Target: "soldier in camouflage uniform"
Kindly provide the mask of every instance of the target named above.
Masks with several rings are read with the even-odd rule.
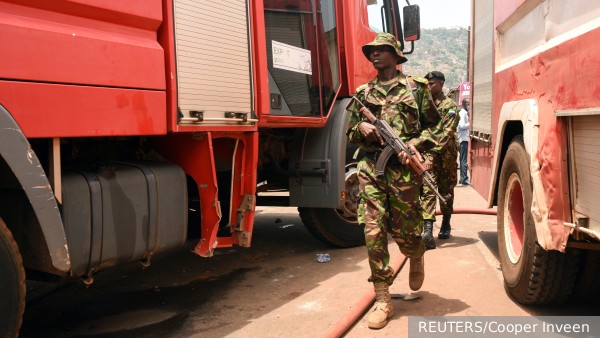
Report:
[[[431,71],[424,77],[429,81],[428,85],[435,104],[442,117],[442,123],[443,132],[437,146],[423,154],[427,162],[431,163],[432,167],[429,171],[433,178],[439,192],[446,201],[446,205],[440,203],[443,219],[438,238],[443,239],[449,238],[450,230],[450,218],[453,211],[454,188],[457,183],[457,177],[456,162],[458,150],[455,135],[459,120],[458,108],[455,102],[443,93],[443,85],[445,81],[445,75],[438,71]],[[421,200],[422,202],[424,223],[423,240],[427,249],[435,249],[436,245],[432,235],[433,225],[435,221],[436,195],[431,188],[425,185],[422,188]]]
[[[404,153],[390,160],[382,176],[375,176],[375,162],[382,150],[383,140],[373,125],[368,122],[360,112],[359,104],[355,103],[348,109],[352,112],[347,133],[350,141],[359,145],[366,155],[358,163],[359,196],[358,215],[358,223],[365,226],[365,236],[371,272],[370,282],[374,283],[377,300],[375,307],[369,316],[369,328],[383,328],[394,312],[389,295],[389,286],[393,281],[394,270],[389,266],[389,254],[387,248],[388,232],[399,246],[402,253],[410,259],[409,286],[414,290],[418,290],[422,285],[424,278],[424,257],[425,247],[421,239],[422,227],[422,218],[419,198],[422,181],[407,164],[408,155]],[[397,70],[397,65],[406,61],[398,42],[391,34],[383,33],[377,36],[374,41],[363,46],[363,52],[379,73],[374,80],[357,88],[357,97],[373,112],[375,116],[388,122],[400,138],[404,141],[420,156],[419,152],[428,150],[437,144],[440,116],[432,103],[426,79],[418,77],[408,77]]]

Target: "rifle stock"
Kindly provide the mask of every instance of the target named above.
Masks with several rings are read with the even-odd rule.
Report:
[[[437,196],[445,206],[447,203],[443,196],[438,192],[431,174],[427,172],[422,162],[411,148],[398,137],[386,121],[378,119],[375,116],[356,96],[352,96],[352,99],[357,102],[364,109],[360,111],[372,125],[374,125],[384,141],[386,145],[377,160],[375,170],[377,176],[383,175],[386,166],[392,155],[398,156],[401,152],[409,153],[409,165],[417,175],[421,176],[424,182]]]

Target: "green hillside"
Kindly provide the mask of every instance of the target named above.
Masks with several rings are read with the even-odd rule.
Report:
[[[433,29],[421,29],[421,39],[415,42],[415,51],[411,54],[407,55],[408,61],[403,64],[403,72],[410,75],[414,75],[423,76],[434,69],[443,72],[446,78],[445,87],[450,88],[458,86],[460,82],[467,81],[467,67],[468,31],[464,28],[435,28]]]

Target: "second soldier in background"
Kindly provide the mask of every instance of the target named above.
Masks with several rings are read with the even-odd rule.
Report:
[[[449,238],[451,229],[450,220],[453,210],[454,188],[457,183],[457,173],[456,164],[458,151],[455,134],[457,129],[459,118],[457,104],[443,93],[443,87],[445,80],[444,74],[438,71],[431,71],[425,77],[428,81],[428,86],[436,106],[442,117],[443,132],[438,144],[429,151],[423,154],[427,161],[431,163],[432,167],[429,171],[432,176],[440,194],[446,199],[446,205],[440,203],[443,219],[438,238],[443,239]],[[432,233],[435,220],[436,200],[436,194],[428,187],[423,184],[421,197],[424,221],[423,240],[427,249],[435,249],[436,245]]]

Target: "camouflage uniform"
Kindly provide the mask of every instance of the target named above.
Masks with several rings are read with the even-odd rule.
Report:
[[[434,165],[429,171],[432,176],[440,194],[446,199],[446,205],[440,203],[441,213],[447,215],[453,213],[454,188],[457,183],[457,177],[456,162],[458,151],[455,133],[458,125],[459,117],[457,105],[451,98],[444,96],[443,98],[434,100],[438,110],[442,117],[442,125],[443,131],[438,145],[422,155]],[[423,210],[423,219],[435,221],[436,196],[432,189],[423,184],[421,198]]]
[[[370,282],[392,283],[393,270],[389,265],[389,254],[387,248],[387,234],[389,233],[399,246],[402,253],[409,258],[420,258],[426,249],[421,241],[422,217],[419,198],[422,181],[410,167],[400,164],[396,157],[392,157],[382,176],[376,177],[374,172],[377,157],[381,150],[380,144],[367,141],[358,130],[358,125],[366,120],[359,111],[359,107],[356,103],[350,108],[352,112],[347,133],[350,141],[358,144],[366,154],[358,163],[359,196],[358,209],[358,223],[365,226],[365,237],[371,271]],[[396,132],[403,141],[413,145],[421,152],[430,149],[436,145],[440,132],[440,115],[430,104],[430,94],[426,87],[427,80],[420,77],[410,77],[414,96],[408,91],[406,78],[400,74],[394,82],[386,86],[382,85],[377,78],[357,89],[357,96],[374,114],[377,118],[384,119]]]

